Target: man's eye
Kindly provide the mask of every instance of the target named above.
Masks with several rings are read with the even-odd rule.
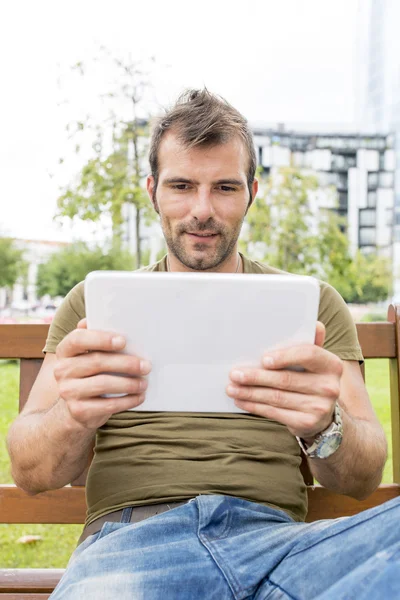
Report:
[[[184,190],[188,189],[188,185],[186,184],[175,184],[171,187],[174,189],[180,190]]]
[[[223,185],[219,187],[221,188],[220,189],[225,192],[231,192],[235,191],[235,188],[228,186]]]

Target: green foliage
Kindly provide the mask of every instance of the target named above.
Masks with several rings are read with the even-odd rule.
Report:
[[[384,257],[372,255],[364,256],[359,250],[353,258],[350,253],[348,239],[344,232],[346,225],[345,221],[330,209],[321,209],[315,214],[311,207],[311,200],[318,190],[318,182],[315,177],[292,167],[286,167],[280,169],[259,186],[264,187],[264,191],[254,202],[246,218],[247,228],[246,232],[240,241],[240,248],[251,255],[255,251],[262,254],[262,260],[281,270],[300,274],[315,276],[326,281],[335,287],[347,302],[361,303],[378,301],[387,299],[390,293],[391,275],[390,261]]]
[[[156,217],[144,186],[144,179],[147,173],[147,152],[149,140],[149,127],[150,117],[147,113],[146,91],[152,87],[144,69],[144,61],[125,61],[113,56],[106,48],[101,47],[101,61],[112,61],[113,66],[117,71],[118,88],[99,95],[103,100],[108,99],[116,104],[116,110],[110,110],[109,118],[93,127],[93,115],[88,114],[86,118],[67,126],[67,132],[72,131],[70,137],[81,134],[86,137],[89,130],[95,131],[95,137],[92,147],[95,155],[88,160],[74,181],[68,185],[58,199],[58,212],[56,217],[75,218],[97,222],[104,216],[111,218],[113,238],[121,241],[124,221],[124,206],[134,205],[133,215],[136,243],[136,263],[139,267],[144,264],[142,256],[141,223],[150,224]],[[79,60],[72,68],[85,78],[87,72],[86,64]],[[75,143],[75,152],[79,152],[82,145]],[[124,113],[127,118],[116,117]],[[122,107],[128,109],[129,113],[122,111]]]
[[[154,220],[155,214],[146,193],[141,184],[141,173],[134,169],[129,158],[129,144],[132,133],[132,125],[126,125],[122,133],[113,140],[114,147],[112,152],[103,159],[100,152],[84,165],[75,182],[66,188],[64,192],[58,199],[58,217],[78,218],[84,220],[98,221],[104,214],[111,217],[113,233],[114,237],[120,239],[122,231],[123,219],[123,204],[134,204],[136,211],[137,217],[143,216],[147,222]],[[147,134],[142,126],[139,133],[147,139]]]
[[[48,294],[53,297],[58,296],[65,296],[71,288],[84,279],[89,272],[96,270],[131,270],[135,268],[135,260],[128,251],[121,248],[120,244],[114,243],[108,250],[99,246],[92,248],[80,241],[52,255],[49,261],[38,266],[37,287],[39,297]]]
[[[352,276],[354,283],[353,287],[350,293],[345,296],[346,301],[356,303],[366,303],[383,301],[387,299],[391,294],[392,277],[391,272],[391,262],[387,257],[381,256],[377,256],[373,254],[365,255],[358,251],[352,264]]]
[[[23,258],[23,251],[15,247],[15,243],[13,239],[4,237],[0,238],[0,287],[12,287],[20,276],[25,276],[27,271],[27,264]]]
[[[377,313],[371,312],[373,313],[368,313],[361,318],[362,323],[363,322],[385,322],[387,319],[386,314],[382,312],[383,313]]]

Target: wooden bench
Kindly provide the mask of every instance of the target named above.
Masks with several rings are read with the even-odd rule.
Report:
[[[312,478],[306,462],[302,466],[303,475],[308,486],[309,510],[307,520],[313,521],[318,519],[352,515],[396,497],[400,495],[400,364],[399,359],[400,337],[400,306],[389,306],[387,322],[357,324],[359,338],[365,358],[389,358],[393,469],[393,484],[383,485],[366,500],[358,501],[346,496],[338,495],[319,486],[313,486]],[[33,496],[29,496],[13,485],[0,485],[0,523],[83,524],[85,517],[85,486],[86,472],[70,486]],[[19,410],[23,408],[42,362],[42,350],[48,329],[48,325],[0,325],[0,358],[20,358],[20,381]],[[0,600],[15,600],[25,598],[32,600],[48,598],[63,573],[63,569],[0,569]]]

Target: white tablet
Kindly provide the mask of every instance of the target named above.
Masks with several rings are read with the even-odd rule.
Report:
[[[128,339],[124,353],[135,354],[152,362],[145,402],[134,411],[243,412],[225,392],[230,370],[235,366],[260,366],[262,354],[275,349],[314,342],[319,303],[319,284],[314,278],[302,276],[247,274],[121,272],[98,271],[88,274],[85,283],[85,298],[88,329],[117,332]]]

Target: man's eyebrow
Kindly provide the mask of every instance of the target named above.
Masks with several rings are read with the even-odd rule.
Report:
[[[198,182],[194,180],[188,179],[184,177],[169,177],[171,178],[167,178],[162,182],[165,184],[170,185],[168,184],[178,183],[197,184]]]
[[[213,183],[215,183],[220,185],[224,184],[228,184],[233,185],[240,187],[242,187],[245,185],[242,180],[232,178],[230,179],[221,179]]]
[[[163,184],[167,185],[179,183],[194,184],[198,184],[199,182],[195,180],[190,179],[183,177],[171,177],[164,179]],[[214,184],[223,185],[229,184],[227,185],[234,185],[238,187],[245,187],[243,181],[238,179],[232,178],[226,179],[220,179],[212,183]]]

